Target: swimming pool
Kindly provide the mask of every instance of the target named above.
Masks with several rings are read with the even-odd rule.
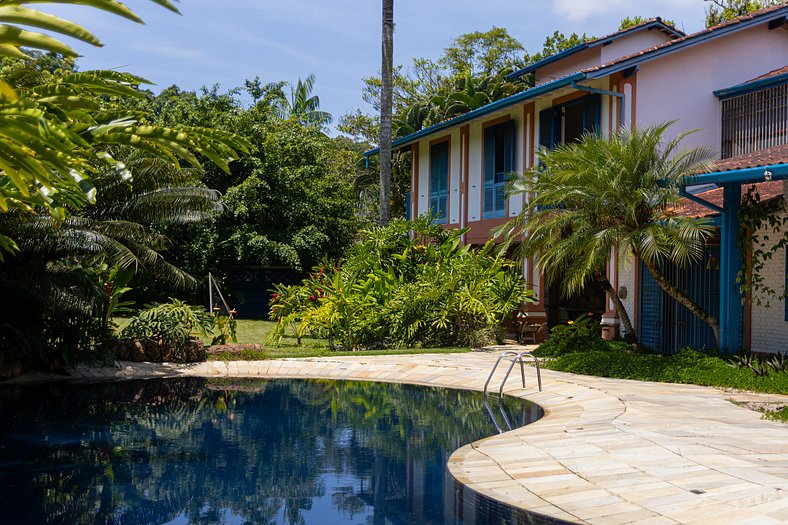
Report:
[[[319,524],[452,524],[557,523],[551,519],[528,514],[481,497],[454,481],[445,467],[449,454],[466,443],[494,434],[506,419],[528,423],[542,416],[540,407],[523,400],[506,397],[502,408],[493,395],[487,408],[480,393],[410,385],[319,380],[187,379],[178,379],[0,388],[0,513],[2,524],[170,524],[174,525]]]

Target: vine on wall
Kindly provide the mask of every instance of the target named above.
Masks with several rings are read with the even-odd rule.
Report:
[[[762,274],[764,268],[774,255],[788,246],[788,207],[782,195],[774,203],[764,207],[761,203],[761,196],[754,184],[743,196],[738,215],[740,226],[738,237],[741,256],[741,269],[736,277],[744,301],[749,295],[753,303],[759,306],[770,307],[772,300],[777,300],[788,296],[788,287],[782,291],[769,287]]]

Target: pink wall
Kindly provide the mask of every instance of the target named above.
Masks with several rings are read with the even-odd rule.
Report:
[[[543,67],[536,71],[536,83],[539,84],[550,81],[587,68],[597,66],[636,52],[653,47],[667,40],[671,40],[670,36],[660,31],[652,30],[641,30],[618,38],[608,45],[600,45],[580,52]]]
[[[536,85],[541,84],[567,75],[583,69],[595,66],[600,64],[600,46],[591,49],[587,49],[538,69],[536,72]]]
[[[742,83],[785,65],[788,54],[788,32],[783,30],[768,30],[765,24],[726,36],[641,64],[637,77],[636,116],[639,125],[649,125],[670,120],[679,120],[669,132],[671,137],[684,130],[703,128],[684,140],[683,147],[707,146],[719,151],[721,136],[721,106],[713,91]]]
[[[601,46],[601,63],[603,64],[639,51],[645,50],[665,42],[674,38],[659,30],[641,30],[617,39],[607,46]]]

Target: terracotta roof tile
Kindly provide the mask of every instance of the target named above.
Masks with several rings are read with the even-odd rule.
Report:
[[[583,73],[597,71],[632,58],[639,57],[657,50],[669,47],[674,45],[714,31],[722,28],[731,26],[786,7],[788,6],[788,2],[781,2],[781,3],[741,16],[703,30],[665,42],[656,46],[649,48],[624,56],[603,64],[582,70]]]
[[[786,144],[738,156],[716,161],[706,172],[718,172],[758,167],[763,167],[776,164],[788,163],[788,144]],[[683,198],[678,205],[672,210],[675,214],[696,217],[705,217],[717,215],[716,212],[696,202]],[[761,202],[767,202],[783,195],[783,181],[770,181],[755,184],[761,196]],[[695,195],[718,206],[722,206],[723,200],[723,188],[715,188]],[[744,194],[751,185],[742,185],[742,194]]]
[[[718,215],[718,213],[696,202],[686,199],[682,199],[678,205],[671,210],[675,215],[694,217],[709,217]],[[771,181],[754,184],[761,197],[761,203],[767,203],[783,195],[783,181]],[[723,202],[723,188],[717,188],[695,195],[718,206],[722,206]],[[742,196],[746,193],[751,185],[744,185],[742,188]]]
[[[631,32],[644,26],[657,22],[663,24],[677,33],[675,34],[683,35],[684,33],[680,30],[665,22],[659,17],[652,17],[632,26],[622,29],[616,31],[601,37],[593,38],[585,43],[589,45],[602,41],[616,37],[623,33]],[[666,32],[664,29],[660,28],[661,31]]]
[[[781,68],[776,69],[769,72],[760,76],[747,81],[744,84],[758,81],[777,76],[784,74],[788,74],[788,65]]]
[[[717,161],[708,172],[716,172],[750,168],[779,164],[788,163],[788,143],[770,148],[757,151],[746,154]]]

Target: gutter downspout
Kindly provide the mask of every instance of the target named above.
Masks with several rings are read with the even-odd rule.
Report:
[[[624,93],[585,86],[578,84],[577,81],[572,81],[571,86],[574,89],[605,95],[618,98],[620,100],[619,125],[623,128],[625,124],[625,97]]]

